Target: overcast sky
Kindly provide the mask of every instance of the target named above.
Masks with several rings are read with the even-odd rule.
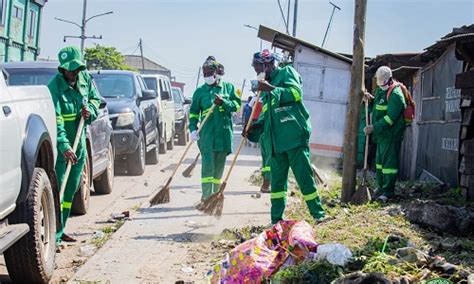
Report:
[[[112,10],[114,14],[91,20],[87,27],[87,35],[103,35],[103,40],[86,40],[86,46],[92,46],[96,43],[115,47],[124,54],[139,54],[137,47],[139,38],[143,39],[145,56],[170,69],[177,80],[186,83],[186,94],[191,95],[196,85],[197,73],[199,67],[208,55],[213,55],[226,66],[226,79],[240,88],[244,78],[253,79],[255,75],[250,65],[252,54],[259,49],[259,40],[255,30],[243,27],[245,23],[257,27],[261,24],[284,31],[284,25],[276,0],[88,0],[87,17]],[[384,53],[417,52],[430,45],[456,27],[474,23],[474,0],[368,0],[366,31],[366,57]],[[44,8],[41,36],[41,57],[55,58],[59,49],[65,45],[73,44],[79,46],[79,40],[71,39],[64,43],[63,35],[80,35],[80,30],[75,26],[53,20],[57,17],[80,22],[82,14],[82,0],[49,0]],[[327,0],[299,0],[297,37],[320,46],[333,8]],[[332,0],[343,9],[336,11],[325,47],[335,52],[352,53],[352,47],[354,3],[348,0]],[[286,11],[288,0],[280,0]],[[269,43],[264,43],[264,47],[269,47]]]

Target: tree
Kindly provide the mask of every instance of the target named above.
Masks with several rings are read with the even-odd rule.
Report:
[[[120,70],[135,70],[135,69],[125,64],[124,60],[125,60],[124,56],[114,47],[108,47],[97,44],[94,47],[85,49],[85,58],[88,69]]]

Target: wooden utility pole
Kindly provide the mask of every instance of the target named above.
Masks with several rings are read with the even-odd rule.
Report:
[[[145,67],[144,58],[143,52],[142,39],[140,38],[139,42],[139,46],[141,55],[142,68],[142,72],[144,75],[145,71]]]
[[[349,102],[348,109],[346,115],[346,123],[344,139],[342,189],[342,194],[341,198],[344,203],[349,202],[355,190],[356,182],[357,143],[358,130],[360,118],[360,103],[365,90],[364,83],[364,52],[365,30],[367,0],[355,0],[354,32],[353,45],[353,60],[351,68],[351,80]]]

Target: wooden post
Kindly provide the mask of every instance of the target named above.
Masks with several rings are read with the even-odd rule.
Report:
[[[356,182],[357,143],[358,131],[360,116],[360,103],[365,89],[364,84],[364,52],[365,30],[367,0],[355,0],[354,32],[353,47],[353,60],[351,68],[351,80],[349,101],[348,108],[346,115],[346,124],[344,138],[343,164],[342,193],[341,200],[345,203],[349,202],[355,190]]]

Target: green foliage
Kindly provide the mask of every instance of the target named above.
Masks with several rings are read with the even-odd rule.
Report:
[[[342,267],[336,266],[331,264],[326,261],[320,261],[318,262],[305,262],[301,264],[294,266],[289,266],[285,268],[279,270],[272,278],[272,283],[330,283],[334,280],[343,275],[344,271]]]
[[[97,44],[94,47],[85,49],[85,58],[88,70],[129,70],[136,71],[134,69],[124,63],[125,57],[114,47],[108,47]]]

